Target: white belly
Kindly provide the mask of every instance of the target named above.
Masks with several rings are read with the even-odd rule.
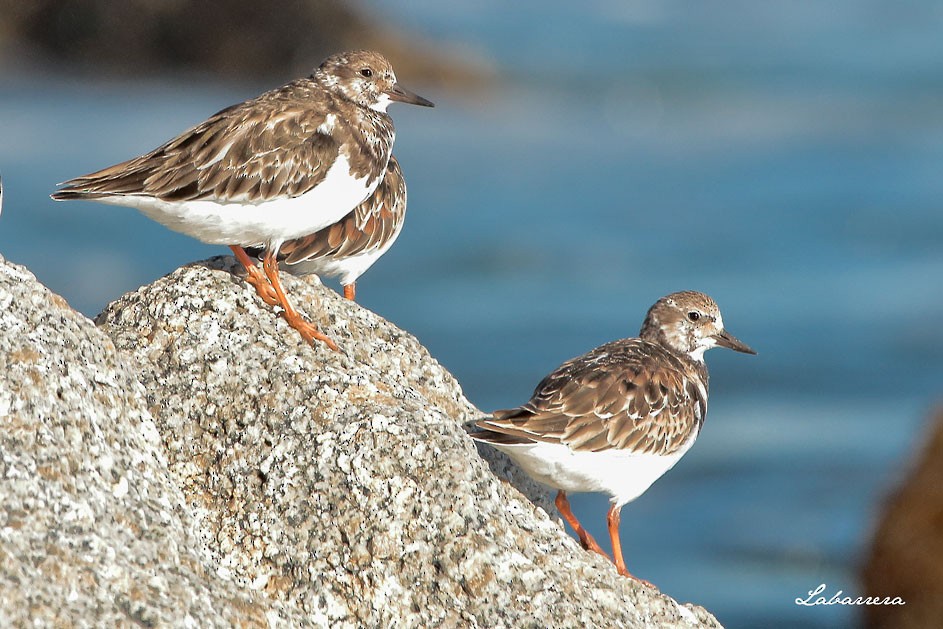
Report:
[[[615,450],[596,452],[575,452],[565,445],[545,443],[522,445],[488,444],[506,453],[533,478],[544,485],[569,492],[600,492],[610,495],[612,504],[620,506],[638,498],[659,478],[676,464],[696,440],[696,433],[677,451],[669,455],[636,454]]]
[[[123,195],[98,199],[103,203],[133,207],[169,228],[211,244],[252,246],[276,243],[310,234],[338,221],[368,197],[380,182],[379,176],[369,183],[367,177],[356,178],[351,175],[347,159],[340,155],[328,172],[324,181],[313,189],[298,197],[275,199],[263,202],[221,203],[209,200],[170,202],[143,196]]]

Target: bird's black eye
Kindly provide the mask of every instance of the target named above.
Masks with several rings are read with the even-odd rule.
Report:
[[[690,311],[687,315],[688,319],[693,322],[695,322],[699,320],[701,316],[699,312],[695,311]]]
[[[373,73],[371,69],[369,68],[363,68],[360,72],[361,75],[368,78],[372,77]]]

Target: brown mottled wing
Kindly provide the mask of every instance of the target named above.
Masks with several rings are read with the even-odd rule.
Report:
[[[566,444],[575,451],[600,451],[612,449],[624,449],[639,453],[668,454],[677,450],[702,424],[706,415],[707,373],[701,365],[686,363],[655,344],[634,338],[612,342],[563,364],[540,383],[528,403],[516,409],[495,412],[492,418],[481,420],[476,425],[493,435],[474,435],[482,440],[503,443],[549,442]]]
[[[384,178],[369,198],[338,222],[303,238],[287,241],[280,247],[279,253],[286,263],[291,264],[327,257],[343,258],[357,255],[380,247],[396,235],[401,228],[405,217],[406,203],[406,191],[405,182],[397,160],[391,155]]]
[[[296,82],[219,112],[204,122],[149,153],[94,173],[70,180],[52,196],[56,199],[91,199],[115,195],[148,195],[171,201],[210,199],[219,202],[265,201],[273,198],[298,196],[319,184],[338,154],[339,144],[331,135],[319,132],[318,127],[325,118],[293,94],[302,89]]]

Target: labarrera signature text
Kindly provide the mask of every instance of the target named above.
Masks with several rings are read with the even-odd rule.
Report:
[[[875,597],[871,596],[867,597],[855,597],[844,595],[842,590],[839,590],[829,598],[827,594],[823,594],[827,586],[823,583],[814,589],[808,592],[808,598],[795,598],[795,604],[802,606],[835,605],[906,605],[905,601],[899,597]]]

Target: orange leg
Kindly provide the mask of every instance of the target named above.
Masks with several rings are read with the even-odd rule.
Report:
[[[559,490],[554,503],[567,523],[572,527],[579,537],[582,547],[586,550],[590,550],[608,558],[608,556],[589,533],[584,529],[572,512],[566,495],[563,490]]]
[[[276,292],[264,274],[254,263],[242,247],[236,246],[230,246],[238,261],[242,263],[246,269],[247,273],[246,281],[255,288],[259,296],[270,306],[280,306]]]
[[[652,584],[629,573],[625,565],[622,552],[619,531],[621,506],[612,505],[608,511],[607,518],[608,527],[613,551],[613,560],[619,574],[632,579],[650,587],[654,587]]]
[[[355,283],[353,283],[344,286],[343,289],[345,298],[352,301],[355,301],[355,297],[356,293]]]
[[[299,332],[304,339],[310,343],[319,340],[335,351],[340,351],[337,345],[328,337],[319,331],[316,326],[306,321],[293,307],[288,300],[280,282],[278,265],[275,251],[268,250],[263,259],[263,269],[277,297],[279,304],[283,309],[282,315],[291,326]]]

